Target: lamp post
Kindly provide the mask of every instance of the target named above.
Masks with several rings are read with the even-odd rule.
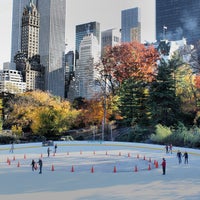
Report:
[[[102,130],[102,141],[104,141],[105,130],[106,122],[106,118],[107,112],[106,107],[107,101],[106,103],[107,98],[106,94],[107,88],[106,90],[107,84],[106,85],[107,80],[107,76],[109,76],[105,74],[104,76],[105,86],[103,98],[103,115]]]

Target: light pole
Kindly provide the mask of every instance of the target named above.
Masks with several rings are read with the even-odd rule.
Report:
[[[106,113],[107,115],[106,105],[107,101],[106,103],[107,95],[106,97],[107,94],[106,93],[107,89],[106,91],[107,83],[106,85],[107,80],[107,76],[109,76],[105,74],[104,76],[105,80],[104,78],[105,84],[105,86],[103,98],[103,116],[102,131],[102,141],[104,141],[105,128],[106,122]]]

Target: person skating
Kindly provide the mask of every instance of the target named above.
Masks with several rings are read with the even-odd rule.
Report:
[[[48,158],[50,155],[50,151],[51,151],[49,147],[47,148],[47,152]]]
[[[32,171],[36,170],[35,165],[36,164],[34,160],[33,159],[31,163],[32,169]]]
[[[188,153],[185,151],[183,155],[184,159],[184,163],[187,164],[188,164]]]
[[[165,148],[166,150],[167,155],[169,152],[169,148],[167,144],[166,144]]]
[[[182,154],[178,149],[177,155],[179,164],[183,163],[182,162]]]
[[[57,151],[57,144],[55,144],[54,149],[55,154]]]
[[[171,155],[172,153],[172,148],[173,148],[172,144],[170,144],[169,148],[170,150]]]
[[[14,142],[12,142],[11,145],[10,151],[8,152],[13,153],[14,151]]]
[[[38,162],[39,166],[39,171],[40,169],[39,174],[42,174],[42,167],[43,163],[41,159],[40,158]]]
[[[162,166],[163,175],[167,174],[166,173],[166,161],[164,157],[161,164]]]

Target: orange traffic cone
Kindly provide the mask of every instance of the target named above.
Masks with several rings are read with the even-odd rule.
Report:
[[[74,166],[72,166],[71,171],[72,172],[74,172]]]
[[[12,164],[11,163],[10,159],[9,161],[8,159],[8,165]]]
[[[18,160],[17,168],[18,167],[20,167],[20,164]]]
[[[158,161],[156,161],[155,167],[158,168]]]
[[[94,167],[92,165],[91,172],[92,173],[94,173]]]
[[[113,172],[116,173],[116,166],[114,166],[114,168]]]
[[[138,172],[138,169],[136,164],[135,167],[134,171],[137,172]]]
[[[54,171],[54,165],[52,165],[51,171]]]
[[[154,164],[156,167],[156,160],[154,160]]]

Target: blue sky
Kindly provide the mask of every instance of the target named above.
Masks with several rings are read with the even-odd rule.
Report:
[[[142,17],[141,21],[142,27],[142,41],[146,40],[151,42],[155,40],[155,0],[66,0],[67,2],[66,30],[66,43],[68,43],[68,49],[70,50],[74,48],[74,42],[75,26],[79,24],[86,23],[93,21],[98,21],[101,25],[101,31],[112,28],[120,28],[121,16],[121,10],[136,7],[140,7]],[[3,62],[10,61],[11,45],[11,38],[12,16],[12,0],[0,0],[0,42],[1,46],[0,51],[0,69],[2,66]]]

